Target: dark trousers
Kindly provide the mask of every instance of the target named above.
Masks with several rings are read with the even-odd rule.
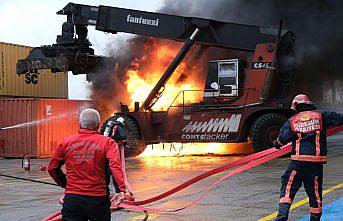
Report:
[[[108,167],[109,175],[112,176],[112,179],[115,190],[115,193],[119,193],[120,191],[119,184],[118,186],[117,182],[112,175],[112,174],[109,168]],[[117,140],[116,141],[118,144],[118,148],[120,154],[121,152],[121,149],[123,144],[121,144],[121,142]],[[120,159],[123,160],[121,156],[121,154],[120,155]],[[109,183],[108,181],[108,183],[107,186]]]
[[[116,181],[112,175],[112,174],[108,166],[107,167],[105,172],[106,188],[108,196],[110,194],[110,190],[109,186],[110,182],[110,178],[112,177],[113,184],[115,189],[115,193],[119,193],[120,191],[120,190],[119,186]]]
[[[309,208],[311,215],[310,221],[319,221],[322,213],[322,193],[323,171],[323,165],[319,163],[303,162],[295,161],[291,161],[291,162],[282,177],[281,180],[280,198],[278,215],[275,221],[284,221],[288,219],[288,215],[290,207],[296,194],[302,185],[303,183],[306,192],[309,198],[309,202],[310,206]]]
[[[110,205],[110,201],[108,196],[102,196],[98,197],[92,196],[86,196],[75,194],[65,194],[63,206],[62,211],[62,221],[89,221],[87,220],[94,221],[110,221],[111,219]]]

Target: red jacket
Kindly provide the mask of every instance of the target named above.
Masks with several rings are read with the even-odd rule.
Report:
[[[48,172],[57,184],[65,188],[65,193],[85,195],[88,196],[104,196],[107,194],[106,189],[107,188],[105,174],[107,163],[108,162],[110,169],[122,192],[125,192],[125,188],[123,172],[121,168],[119,152],[117,145],[111,138],[100,135],[97,131],[88,130],[84,129],[80,129],[78,134],[64,139],[57,148],[49,165]],[[64,163],[66,166],[66,175],[62,172],[61,168]]]

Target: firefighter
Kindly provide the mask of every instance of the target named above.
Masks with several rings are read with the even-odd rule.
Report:
[[[127,135],[124,129],[125,121],[123,117],[118,117],[114,123],[114,124],[112,132],[112,139],[114,139],[118,144],[122,144],[125,145],[126,143]]]
[[[124,128],[124,123],[125,121],[123,117],[118,117],[114,122],[113,128],[112,130],[112,134],[111,138],[117,142],[119,149],[120,152],[121,150],[121,148],[125,148],[127,136],[125,131]],[[115,188],[115,192],[117,193],[121,192],[120,191],[119,187],[115,179],[113,179],[113,184]],[[126,159],[122,159],[120,160],[124,160]]]
[[[274,141],[274,146],[278,148],[292,141],[291,161],[281,179],[281,184],[279,206],[278,214],[275,220],[280,221],[287,220],[290,207],[295,196],[302,183],[309,198],[310,221],[319,221],[322,213],[322,193],[323,171],[323,166],[326,162],[327,158],[326,129],[331,126],[337,126],[343,124],[343,115],[335,112],[323,112],[315,111],[316,106],[305,94],[301,94],[294,97],[291,105],[291,109],[295,110],[296,114],[286,121],[280,130],[279,137]]]
[[[120,193],[111,199],[112,202],[117,203],[124,199],[125,191],[124,175],[121,167],[119,154],[117,144],[110,138],[100,135],[97,131],[99,126],[100,118],[99,113],[93,109],[84,109],[80,115],[80,129],[78,134],[64,139],[57,148],[49,165],[48,172],[58,185],[65,188],[65,193],[62,211],[62,220],[67,221],[82,220],[107,221],[111,221],[110,206],[110,201],[107,190],[105,173],[107,166],[107,162],[115,180],[117,181]],[[62,172],[61,168],[64,163],[66,166],[66,175]]]

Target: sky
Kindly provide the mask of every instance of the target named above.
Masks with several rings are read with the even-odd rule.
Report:
[[[0,0],[0,41],[5,42],[30,46],[36,47],[43,45],[49,45],[56,42],[56,36],[61,33],[62,24],[66,20],[66,16],[56,15],[56,12],[64,7],[68,3],[73,1],[71,0]],[[93,6],[103,5],[133,9],[147,11],[157,11],[163,4],[164,0],[104,0],[100,1],[92,0],[76,0],[73,2],[80,4],[95,5]],[[105,48],[109,43],[113,44],[124,41],[132,36],[128,34],[115,34],[117,35],[107,34],[95,30],[94,27],[88,27],[89,31],[88,35],[89,39],[92,43],[95,50],[95,54],[100,55],[105,55]],[[89,84],[86,80],[86,75],[81,75],[76,76],[69,73],[69,99],[87,99],[89,94]]]

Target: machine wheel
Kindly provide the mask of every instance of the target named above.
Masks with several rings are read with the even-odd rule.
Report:
[[[121,115],[117,114],[113,116],[112,116],[104,122],[100,130],[100,133],[103,134],[107,125],[108,121],[115,121],[117,118],[122,117],[125,119],[125,125],[124,129],[126,130],[128,136],[127,139],[127,144],[125,150],[125,157],[133,157],[137,156],[142,153],[145,149],[146,148],[146,144],[144,142],[141,138],[138,126],[136,122],[131,118],[125,115]]]
[[[259,152],[272,147],[273,142],[277,137],[280,129],[284,123],[287,119],[286,116],[278,113],[269,113],[261,116],[256,119],[252,125],[250,132],[250,137],[253,145],[254,151]]]

